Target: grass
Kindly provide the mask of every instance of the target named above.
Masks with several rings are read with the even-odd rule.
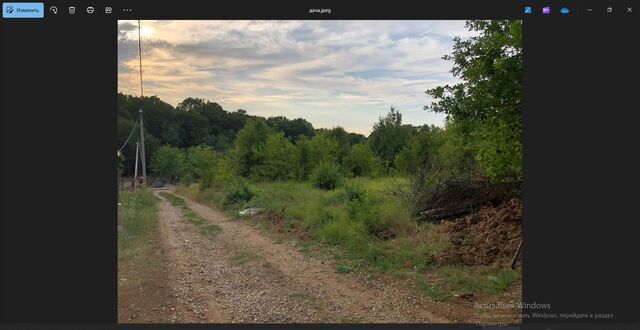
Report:
[[[311,240],[299,245],[301,252],[311,255],[325,254],[343,261],[343,265],[348,265],[350,273],[363,274],[371,272],[395,272],[399,269],[423,270],[433,257],[432,253],[438,253],[446,248],[444,241],[430,240],[428,227],[420,228],[415,224],[403,203],[389,194],[389,188],[407,181],[406,179],[389,177],[372,179],[359,177],[346,180],[345,187],[329,190],[316,189],[308,182],[289,181],[271,182],[253,182],[250,187],[255,196],[249,202],[228,206],[224,208],[231,217],[239,218],[238,211],[250,207],[265,208],[281,212],[285,218],[287,226],[292,229],[301,229],[310,233]],[[201,190],[198,185],[178,188],[177,193],[193,199],[205,205],[220,208],[224,205],[224,188]],[[366,200],[357,203],[348,201],[346,188],[361,190],[366,196]],[[383,241],[376,237],[374,232],[389,229],[398,233],[398,239]]]
[[[310,298],[310,297],[307,293],[303,292],[293,292],[295,293],[291,294],[291,297],[294,298],[302,300],[306,300]]]
[[[207,221],[201,217],[191,209],[188,208],[183,211],[183,214],[187,220],[193,224],[198,226],[207,223]]]
[[[212,224],[208,225],[207,225],[199,227],[198,230],[200,233],[206,236],[215,236],[220,233],[222,232],[222,228],[216,225]]]
[[[149,191],[144,190],[137,192],[121,192],[120,199],[122,203],[119,210],[120,220],[124,227],[123,231],[118,233],[118,254],[119,258],[131,259],[143,255],[154,247],[154,236],[157,226],[157,200]]]
[[[243,265],[256,260],[260,259],[260,256],[257,255],[253,253],[246,251],[242,251],[237,254],[233,257],[233,261],[239,265]]]
[[[159,194],[166,199],[175,207],[182,209],[189,209],[188,206],[185,201],[181,198],[173,194],[166,192],[160,192]]]
[[[162,266],[162,260],[156,252],[160,247],[157,238],[158,213],[157,198],[150,192],[146,190],[135,192],[120,192],[120,200],[122,204],[119,208],[119,218],[124,230],[118,232],[117,241],[119,276],[127,276],[126,286],[131,288],[143,285],[150,279],[144,275]]]
[[[390,189],[408,181],[403,178],[391,177],[375,178],[360,177],[346,179],[342,187],[331,190],[316,189],[309,182],[289,181],[242,183],[249,185],[253,198],[246,202],[224,205],[226,187],[201,190],[197,184],[177,189],[177,193],[209,206],[224,210],[232,217],[239,219],[247,219],[238,215],[238,211],[251,207],[265,208],[281,213],[285,219],[287,228],[302,230],[308,234],[308,239],[300,240],[297,244],[298,250],[308,256],[330,257],[336,261],[336,273],[355,274],[370,278],[376,273],[384,273],[415,282],[426,297],[436,301],[445,301],[455,294],[468,292],[495,294],[507,290],[518,278],[519,274],[510,271],[496,270],[479,270],[475,267],[436,266],[434,260],[449,248],[450,244],[441,224],[419,223],[414,220],[403,202],[390,193]],[[386,240],[380,239],[377,234],[385,231],[394,232],[395,238]],[[424,274],[430,274],[436,280],[425,282]],[[269,230],[268,224],[260,222],[263,228]],[[249,217],[248,221],[258,221]]]
[[[442,266],[435,269],[436,277],[428,282],[423,279],[419,280],[419,286],[422,293],[429,298],[435,301],[446,301],[455,294],[477,293],[492,294],[497,294],[505,291],[520,277],[518,272],[508,269],[494,269],[480,270],[477,268],[466,266]]]
[[[222,228],[214,224],[210,224],[210,223],[195,212],[189,207],[184,199],[173,194],[165,192],[160,192],[160,195],[166,199],[175,207],[182,210],[182,213],[185,219],[196,226],[199,233],[205,236],[213,237],[222,232]]]
[[[426,282],[420,282],[420,290],[425,296],[434,301],[439,302],[445,301],[452,297],[452,295],[450,291],[442,288],[434,284],[424,283]]]

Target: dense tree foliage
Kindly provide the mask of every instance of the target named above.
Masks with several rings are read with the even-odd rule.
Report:
[[[428,166],[433,160],[441,146],[439,136],[443,133],[438,127],[425,125],[419,128],[416,133],[409,140],[403,148],[397,155],[395,159],[395,166],[402,172],[408,174],[414,173],[419,170]]]
[[[376,176],[380,175],[383,169],[382,160],[374,153],[369,144],[361,143],[353,146],[350,152],[350,154],[346,162],[346,166],[354,176]]]
[[[172,182],[178,177],[182,176],[187,170],[184,151],[178,148],[169,146],[162,146],[157,151],[152,158],[151,169],[163,177],[170,178]]]
[[[368,139],[369,143],[376,154],[384,161],[387,168],[393,167],[393,162],[396,155],[406,144],[415,131],[414,127],[407,125],[402,125],[402,114],[393,107],[391,107],[389,113],[384,117],[380,117],[378,122],[374,123],[373,130]]]
[[[264,120],[249,120],[246,124],[240,131],[236,139],[234,148],[232,151],[232,156],[235,162],[236,168],[239,175],[247,177],[252,175],[255,176],[259,173],[255,171],[264,163],[264,147],[268,137],[273,132]]]
[[[200,180],[204,187],[210,187],[214,179],[215,167],[218,159],[214,151],[208,145],[198,145],[187,149],[186,154],[186,169],[196,180]]]
[[[290,120],[285,117],[281,116],[271,117],[267,119],[267,123],[276,131],[280,131],[283,132],[284,136],[288,138],[292,141],[296,141],[303,136],[311,137],[316,133],[311,123],[301,118]]]
[[[452,124],[465,126],[472,129],[463,133],[470,139],[477,140],[478,147],[475,158],[486,172],[496,179],[520,179],[522,174],[522,146],[521,139],[522,121],[521,117],[522,101],[522,22],[515,20],[468,21],[466,25],[469,30],[478,32],[478,36],[465,40],[455,37],[453,53],[442,58],[453,62],[452,74],[462,80],[460,84],[440,86],[427,91],[435,100],[427,109],[447,114]]]
[[[285,137],[283,132],[279,132],[274,134],[269,135],[266,140],[263,151],[263,162],[258,169],[258,173],[260,177],[272,180],[282,180],[292,178],[295,176],[296,168],[297,168],[296,149],[292,143]]]

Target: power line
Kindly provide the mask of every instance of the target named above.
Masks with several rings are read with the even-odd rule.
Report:
[[[134,125],[131,132],[130,133],[128,137],[124,143],[118,150],[120,152],[122,151],[125,146],[126,146],[134,132],[137,126],[138,120],[140,118],[136,118],[136,122],[135,120]]]

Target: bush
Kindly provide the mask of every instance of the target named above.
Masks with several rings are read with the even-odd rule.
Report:
[[[226,208],[236,205],[243,204],[251,200],[255,196],[249,185],[244,182],[240,182],[231,186],[228,190],[224,198],[223,205]]]
[[[367,194],[367,191],[357,184],[350,184],[345,186],[345,196],[347,203],[356,201],[360,201],[364,200]]]
[[[312,172],[310,176],[310,180],[315,187],[323,189],[328,190],[334,189],[342,183],[342,177],[340,171],[338,167],[335,163],[327,162],[321,162]]]
[[[347,160],[347,165],[354,177],[355,176],[377,176],[381,174],[383,170],[382,160],[378,157],[375,154],[368,144],[363,143],[354,145]]]
[[[208,180],[210,185],[211,177],[207,178],[215,166],[217,158],[215,152],[208,145],[200,145],[198,146],[192,146],[186,150],[186,166],[188,170],[193,176],[194,179],[199,179],[203,181]]]
[[[369,192],[358,185],[354,184],[345,187],[345,203],[347,214],[352,221],[360,222],[364,224],[368,233],[373,234],[385,229],[384,225],[381,221],[379,214],[379,201],[374,198]]]
[[[297,151],[296,147],[286,138],[282,132],[269,135],[266,141],[263,152],[263,163],[256,166],[256,172],[260,177],[272,180],[284,180],[295,176],[295,172],[297,165],[296,153]]]
[[[151,169],[162,178],[170,178],[171,184],[175,183],[176,179],[186,174],[186,164],[184,151],[178,148],[166,145],[159,148],[155,153],[151,160]]]

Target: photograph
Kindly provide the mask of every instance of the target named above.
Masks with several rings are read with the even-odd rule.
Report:
[[[522,204],[522,137],[522,20],[118,20],[117,25],[117,214],[117,323],[438,323],[517,324],[522,322]]]

